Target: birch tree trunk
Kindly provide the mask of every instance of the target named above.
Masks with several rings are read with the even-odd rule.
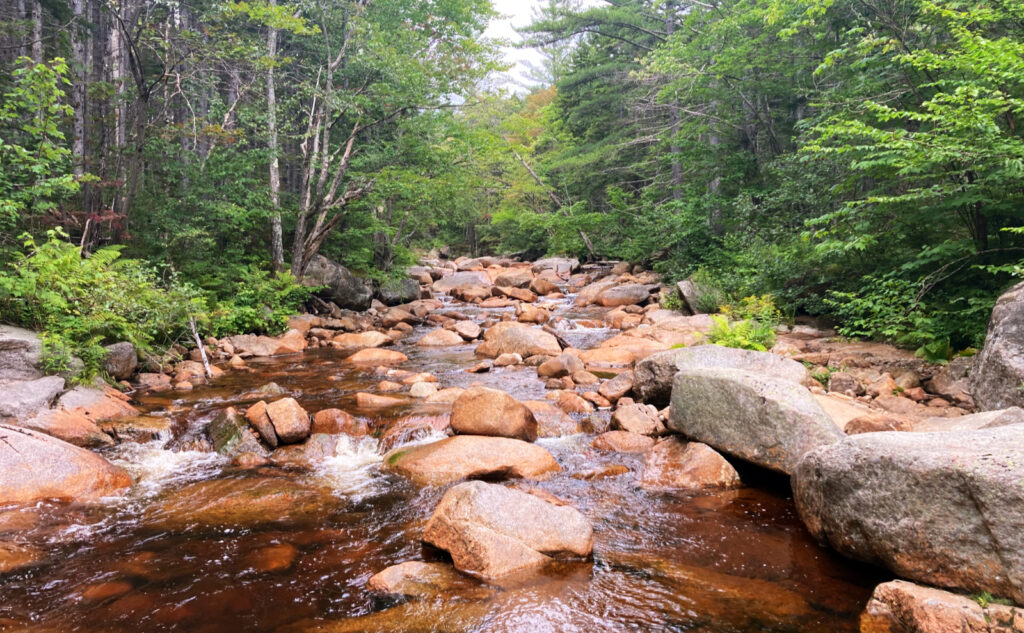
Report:
[[[280,193],[281,183],[278,151],[277,110],[274,63],[276,63],[278,34],[277,29],[270,27],[268,32],[267,45],[269,62],[266,80],[268,128],[268,147],[270,151],[269,176],[270,193],[273,212],[271,219],[271,256],[273,269],[276,273],[284,269],[284,256],[282,222],[280,210]],[[270,0],[269,5],[274,8],[277,4],[276,0]]]
[[[85,153],[87,106],[87,88],[89,64],[88,53],[89,48],[83,37],[82,25],[85,12],[85,0],[72,0],[71,5],[75,18],[71,28],[72,62],[72,70],[74,77],[72,84],[72,98],[74,111],[72,141],[73,174],[80,177],[85,171],[86,158]]]

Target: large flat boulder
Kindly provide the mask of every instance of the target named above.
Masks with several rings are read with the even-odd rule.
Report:
[[[104,497],[118,494],[133,483],[127,473],[96,454],[41,433],[0,423],[0,506],[7,504],[27,504],[46,499],[59,499],[77,502],[92,502]]]
[[[457,434],[505,437],[532,442],[538,438],[538,423],[530,408],[504,392],[499,390],[483,387],[473,387],[460,394],[452,404],[451,427]]]
[[[578,259],[574,258],[551,257],[538,260],[532,264],[532,271],[539,273],[543,271],[550,270],[566,277],[580,268],[580,263]]]
[[[639,305],[647,301],[650,297],[650,290],[646,286],[639,284],[625,284],[606,289],[599,293],[595,302],[604,307],[614,307],[630,305]]]
[[[589,284],[579,290],[574,301],[574,305],[578,307],[583,307],[591,305],[595,303],[599,295],[619,284],[619,280],[617,276],[610,276]]]
[[[303,278],[303,284],[311,286],[320,286],[324,288],[319,292],[324,298],[333,302],[341,308],[362,311],[370,307],[373,296],[372,284],[368,281],[355,275],[343,266],[321,255],[316,255],[309,263]]]
[[[930,417],[914,421],[911,430],[918,432],[958,431],[978,430],[1002,427],[1017,424],[1024,424],[1024,409],[1017,407],[1011,407],[1006,409],[987,411],[953,418],[943,417]]]
[[[561,469],[550,453],[540,446],[511,438],[460,435],[428,444],[399,448],[388,453],[383,460],[384,468],[407,477],[420,485],[442,485],[468,478],[495,477],[535,479],[545,479]]]
[[[670,429],[711,446],[715,449],[782,473],[791,474],[802,456],[814,449],[832,444],[844,438],[844,434],[804,387],[792,381],[763,375],[739,369],[721,368],[682,369],[676,376],[672,393],[671,415],[667,425]]]
[[[275,355],[281,353],[291,353],[292,350],[281,350],[282,345],[280,341],[272,337],[261,335],[244,334],[230,337],[222,340],[230,344],[234,349],[236,354],[247,356],[263,357]]]
[[[807,453],[791,478],[797,509],[811,533],[845,555],[885,566],[903,577],[942,586],[1006,596],[1024,603],[1024,426],[1018,424],[992,429],[959,432],[919,433],[886,432],[857,435]]]
[[[553,335],[539,328],[535,328],[518,322],[509,321],[499,323],[486,330],[484,334],[484,341],[476,349],[476,355],[495,358],[503,354],[518,354],[523,358],[536,355],[545,356],[558,356],[563,351],[557,340]]]
[[[44,410],[48,409],[64,388],[66,380],[57,376],[49,376],[31,380],[23,381],[8,384],[0,388],[0,420],[26,420],[35,416]]]
[[[35,332],[26,329],[0,324],[0,385],[18,381],[35,380],[43,377],[42,366],[42,341]]]
[[[498,274],[494,279],[494,285],[501,287],[509,287],[525,289],[529,287],[534,278],[530,269],[521,267],[504,271]]]
[[[474,287],[489,287],[493,285],[489,276],[484,271],[464,271],[448,275],[443,277],[432,284],[432,291],[440,293],[450,293],[454,290],[461,289],[466,289]]]
[[[994,307],[989,323],[983,348],[976,360],[970,379],[971,392],[977,405],[983,410],[1001,409],[1013,406],[1024,406],[1024,392],[1019,388],[1024,381],[1024,282],[1014,286],[1000,297]]]
[[[392,342],[391,338],[381,332],[372,330],[366,332],[338,334],[332,338],[332,346],[343,349],[358,348],[375,348],[388,345]]]
[[[740,369],[757,374],[798,383],[806,383],[810,378],[808,370],[800,363],[771,353],[738,349],[714,345],[699,345],[654,354],[637,363],[634,372],[633,392],[642,400],[661,406],[669,401],[673,382],[677,372],[684,369],[709,368],[721,368]]]
[[[425,528],[424,541],[449,552],[457,569],[475,576],[492,579],[543,565],[553,557],[582,558],[590,555],[593,547],[593,532],[589,521],[577,510],[569,506],[557,506],[530,494],[495,484],[476,481],[459,484],[445,494]]]

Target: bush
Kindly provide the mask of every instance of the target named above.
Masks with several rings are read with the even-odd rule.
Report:
[[[709,333],[709,340],[712,344],[735,348],[759,351],[767,351],[775,344],[775,335],[772,324],[764,323],[753,320],[745,320],[730,322],[725,315],[716,315],[712,317],[714,325]]]
[[[172,278],[170,283],[160,284],[154,270],[138,260],[120,259],[120,247],[103,248],[83,259],[79,248],[63,240],[64,234],[58,230],[48,232],[46,241],[39,245],[30,237],[24,236],[25,253],[15,253],[9,271],[0,271],[0,319],[40,331],[43,335],[47,368],[53,371],[69,369],[72,356],[78,356],[85,364],[84,377],[91,377],[101,370],[105,344],[122,341],[132,342],[139,350],[151,350],[158,346],[168,347],[176,342],[187,338],[189,318],[204,313],[206,305],[199,291]]]
[[[737,303],[722,305],[720,309],[721,313],[734,320],[749,320],[770,326],[774,326],[782,323],[782,314],[775,304],[774,298],[769,293],[758,296],[748,296],[742,299]]]
[[[888,275],[881,277],[865,277],[863,287],[855,292],[831,292],[826,300],[842,323],[837,332],[844,336],[870,338],[917,350],[917,354],[930,362],[943,363],[949,360],[956,349],[980,347],[984,337],[987,320],[996,298],[982,288],[953,288],[957,295],[934,294],[925,302],[921,281],[912,281]]]
[[[304,303],[310,299],[316,288],[300,285],[289,272],[273,274],[252,266],[241,271],[241,278],[235,283],[232,297],[219,303],[210,318],[210,329],[215,337],[243,333],[277,334],[285,331],[288,318],[300,311]]]

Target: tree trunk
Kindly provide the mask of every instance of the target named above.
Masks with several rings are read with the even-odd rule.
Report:
[[[28,10],[24,0],[17,0],[16,11],[17,9],[16,19],[26,21],[29,19]],[[23,36],[19,38],[19,47],[18,52],[19,56],[23,57],[28,55],[30,47],[28,46],[27,37]]]
[[[89,61],[87,57],[88,45],[84,40],[82,26],[85,10],[85,0],[72,0],[71,6],[75,17],[70,33],[72,49],[72,97],[74,113],[73,122],[72,145],[73,172],[75,176],[80,176],[84,173],[86,160],[85,155],[85,150],[87,107],[87,88]]]
[[[680,132],[681,122],[678,99],[673,99],[670,105],[670,131],[671,183],[671,191],[673,200],[681,200],[683,196],[683,183],[682,166],[680,158],[681,148],[678,144],[677,138]],[[675,30],[675,4],[672,0],[665,5],[666,18],[665,23],[667,37],[671,38]]]
[[[31,57],[34,63],[38,64],[43,62],[43,8],[40,0],[30,0],[31,4],[31,19],[32,23],[31,46]]]
[[[274,66],[276,62],[278,33],[275,28],[269,27],[267,44],[269,63],[267,71],[267,86],[268,146],[270,153],[269,178],[271,201],[273,208],[273,214],[271,218],[271,254],[273,270],[277,272],[283,271],[284,259],[282,220],[280,210],[280,191],[281,185],[278,149],[278,136],[276,116],[277,107],[275,85],[275,71]],[[277,5],[276,0],[269,0],[272,7]]]

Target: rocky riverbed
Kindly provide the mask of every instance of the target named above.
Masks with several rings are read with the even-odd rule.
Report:
[[[342,308],[354,282],[342,275],[320,314],[296,317],[283,337],[244,336],[208,341],[209,374],[196,351],[133,365],[122,349],[110,352],[130,395],[110,389],[72,389],[33,372],[31,333],[6,333],[5,421],[0,431],[0,631],[821,631],[1021,631],[1022,610],[971,594],[1024,600],[1024,450],[1024,410],[977,413],[963,362],[936,368],[889,346],[840,342],[829,332],[802,325],[781,332],[773,354],[704,346],[709,316],[661,309],[658,275],[622,264],[586,267],[562,258],[530,263],[484,258],[427,263],[409,272],[414,283],[359,313]],[[693,284],[680,286],[684,306],[696,304]]]

